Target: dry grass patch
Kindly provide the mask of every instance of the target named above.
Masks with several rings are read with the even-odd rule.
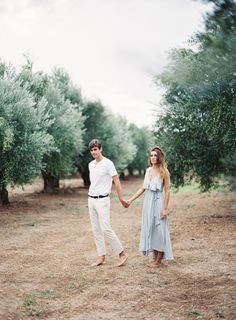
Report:
[[[42,185],[39,179],[33,186],[26,186],[25,190],[16,189],[11,192],[12,205],[7,208],[0,208],[0,239],[1,243],[0,260],[0,319],[13,320],[41,318],[53,320],[134,319],[138,320],[159,319],[234,319],[235,311],[235,194],[216,192],[201,194],[194,190],[189,190],[172,195],[170,214],[170,228],[175,260],[171,262],[165,262],[161,268],[153,270],[146,267],[147,259],[139,254],[138,249],[141,215],[142,198],[127,210],[120,205],[115,194],[112,195],[112,224],[130,256],[125,267],[115,268],[115,257],[109,245],[106,265],[95,268],[90,267],[96,256],[88,214],[87,201],[87,190],[83,188],[80,180],[67,180],[63,182],[65,188],[56,195],[47,195],[40,192]],[[123,182],[126,197],[133,193],[142,183],[141,179],[135,178]],[[69,193],[65,190],[69,185]]]

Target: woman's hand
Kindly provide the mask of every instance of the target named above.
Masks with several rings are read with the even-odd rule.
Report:
[[[167,210],[165,209],[163,209],[162,213],[161,211],[161,216],[160,217],[162,220],[166,218],[167,216]]]
[[[128,205],[129,207],[132,202],[130,199],[129,199],[126,201]]]

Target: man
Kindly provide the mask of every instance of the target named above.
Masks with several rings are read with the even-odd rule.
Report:
[[[112,161],[102,155],[102,146],[99,140],[93,139],[89,144],[89,149],[94,160],[89,163],[89,171],[91,184],[90,185],[88,195],[88,205],[90,218],[98,256],[97,261],[91,265],[94,266],[99,266],[104,264],[106,255],[105,240],[109,241],[115,251],[118,255],[118,262],[115,266],[122,266],[126,262],[127,258],[121,243],[114,231],[112,229],[110,223],[110,199],[109,195],[112,187],[112,181],[114,182],[116,191],[120,201],[124,207],[128,206],[122,195],[122,190],[118,174]]]

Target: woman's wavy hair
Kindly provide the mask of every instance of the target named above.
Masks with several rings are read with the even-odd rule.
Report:
[[[157,163],[159,167],[160,171],[160,175],[163,180],[166,176],[169,176],[169,173],[166,162],[165,161],[165,155],[162,149],[158,146],[153,146],[155,147],[151,148],[150,152],[155,151],[157,154]],[[151,162],[150,160],[150,164],[151,166]]]

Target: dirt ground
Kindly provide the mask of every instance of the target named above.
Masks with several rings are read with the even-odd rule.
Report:
[[[26,186],[25,190],[15,189],[10,192],[11,207],[0,209],[0,320],[37,319],[65,320],[134,319],[140,320],[185,319],[236,319],[235,298],[235,284],[236,254],[235,245],[236,195],[221,191],[202,194],[195,190],[187,189],[172,195],[169,220],[172,243],[175,260],[164,263],[162,267],[153,270],[146,266],[148,260],[138,252],[142,199],[138,199],[129,209],[122,208],[113,190],[111,219],[113,228],[120,238],[129,256],[127,264],[119,268],[115,267],[116,257],[108,245],[106,265],[93,268],[89,265],[97,258],[91,230],[87,206],[87,190],[82,187],[82,180],[64,180],[62,190],[56,195],[41,194],[42,182],[39,180],[31,186]],[[123,182],[124,193],[126,198],[138,188],[143,180],[139,178],[133,178]]]

